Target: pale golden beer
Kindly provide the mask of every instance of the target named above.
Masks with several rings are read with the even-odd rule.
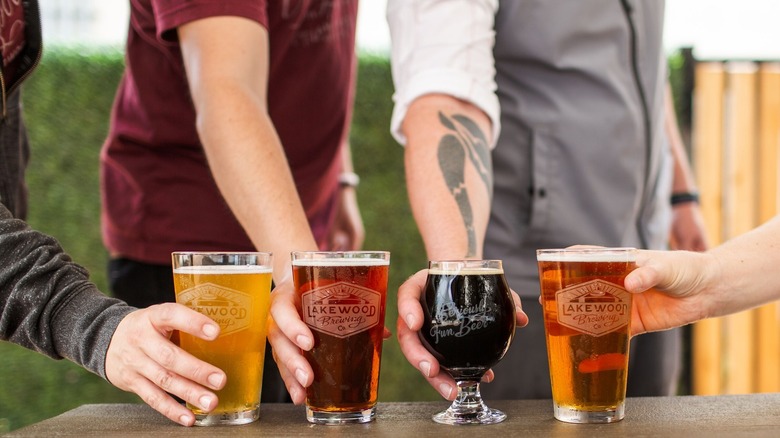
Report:
[[[605,423],[623,419],[626,389],[631,317],[632,295],[623,288],[624,277],[636,267],[636,250],[632,248],[588,248],[582,249],[539,250],[537,254],[555,417],[562,421],[576,423]]]
[[[229,424],[243,424],[258,420],[266,338],[266,325],[270,303],[271,273],[271,254],[265,253],[174,253],[173,276],[177,302],[208,316],[220,325],[221,332],[215,341],[206,341],[185,333],[180,333],[180,344],[182,348],[200,359],[220,368],[226,373],[227,381],[223,389],[216,392],[219,402],[215,410],[208,414],[189,404],[189,408],[196,414],[196,425]]]

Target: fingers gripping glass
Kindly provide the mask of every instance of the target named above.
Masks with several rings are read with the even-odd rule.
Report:
[[[445,424],[491,424],[503,421],[507,417],[503,412],[488,408],[482,400],[479,389],[480,380],[489,369],[501,360],[508,349],[514,334],[515,326],[514,306],[509,287],[505,279],[501,260],[465,260],[461,261],[431,261],[424,293],[420,298],[424,314],[424,323],[419,335],[423,344],[438,361],[441,367],[457,382],[458,394],[449,409],[433,416],[434,421]]]

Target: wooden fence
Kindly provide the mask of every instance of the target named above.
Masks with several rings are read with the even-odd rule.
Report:
[[[779,195],[778,151],[780,147],[780,63],[766,62],[696,62],[694,71],[692,134],[692,160],[701,196],[701,205],[710,242],[715,245],[754,228],[777,214]],[[692,339],[692,389],[694,394],[729,394],[763,392],[780,392],[780,305],[774,303],[760,308],[725,317],[703,321],[694,325]]]

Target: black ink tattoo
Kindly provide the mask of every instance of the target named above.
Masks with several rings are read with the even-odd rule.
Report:
[[[465,183],[466,157],[467,157],[484,183],[492,200],[492,162],[485,135],[474,121],[462,115],[453,115],[451,119],[439,112],[439,119],[443,126],[453,132],[443,136],[439,143],[438,156],[439,164],[448,187],[454,198],[460,210],[466,229],[468,241],[467,257],[476,255],[476,236],[473,213]]]

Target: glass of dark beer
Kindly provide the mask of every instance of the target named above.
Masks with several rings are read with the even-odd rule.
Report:
[[[419,335],[422,343],[437,360],[442,368],[457,382],[458,393],[456,398],[448,409],[433,416],[434,421],[445,424],[491,424],[506,420],[506,415],[499,410],[488,408],[482,400],[479,389],[480,380],[486,372],[503,358],[513,338],[516,324],[515,308],[500,260],[458,260],[454,261],[430,261],[425,291],[420,299],[424,314],[424,323]]]
[[[632,248],[569,248],[537,250],[537,255],[555,418],[568,423],[609,423],[624,419],[630,333],[632,296],[623,287],[625,276],[635,268],[637,251]]]
[[[352,251],[348,252],[292,252],[292,267],[294,284],[301,302],[301,317],[314,334],[314,347],[303,354],[313,368],[314,382],[307,388],[306,407],[307,421],[317,424],[367,423],[375,418],[382,347],[390,253],[382,251]]]

